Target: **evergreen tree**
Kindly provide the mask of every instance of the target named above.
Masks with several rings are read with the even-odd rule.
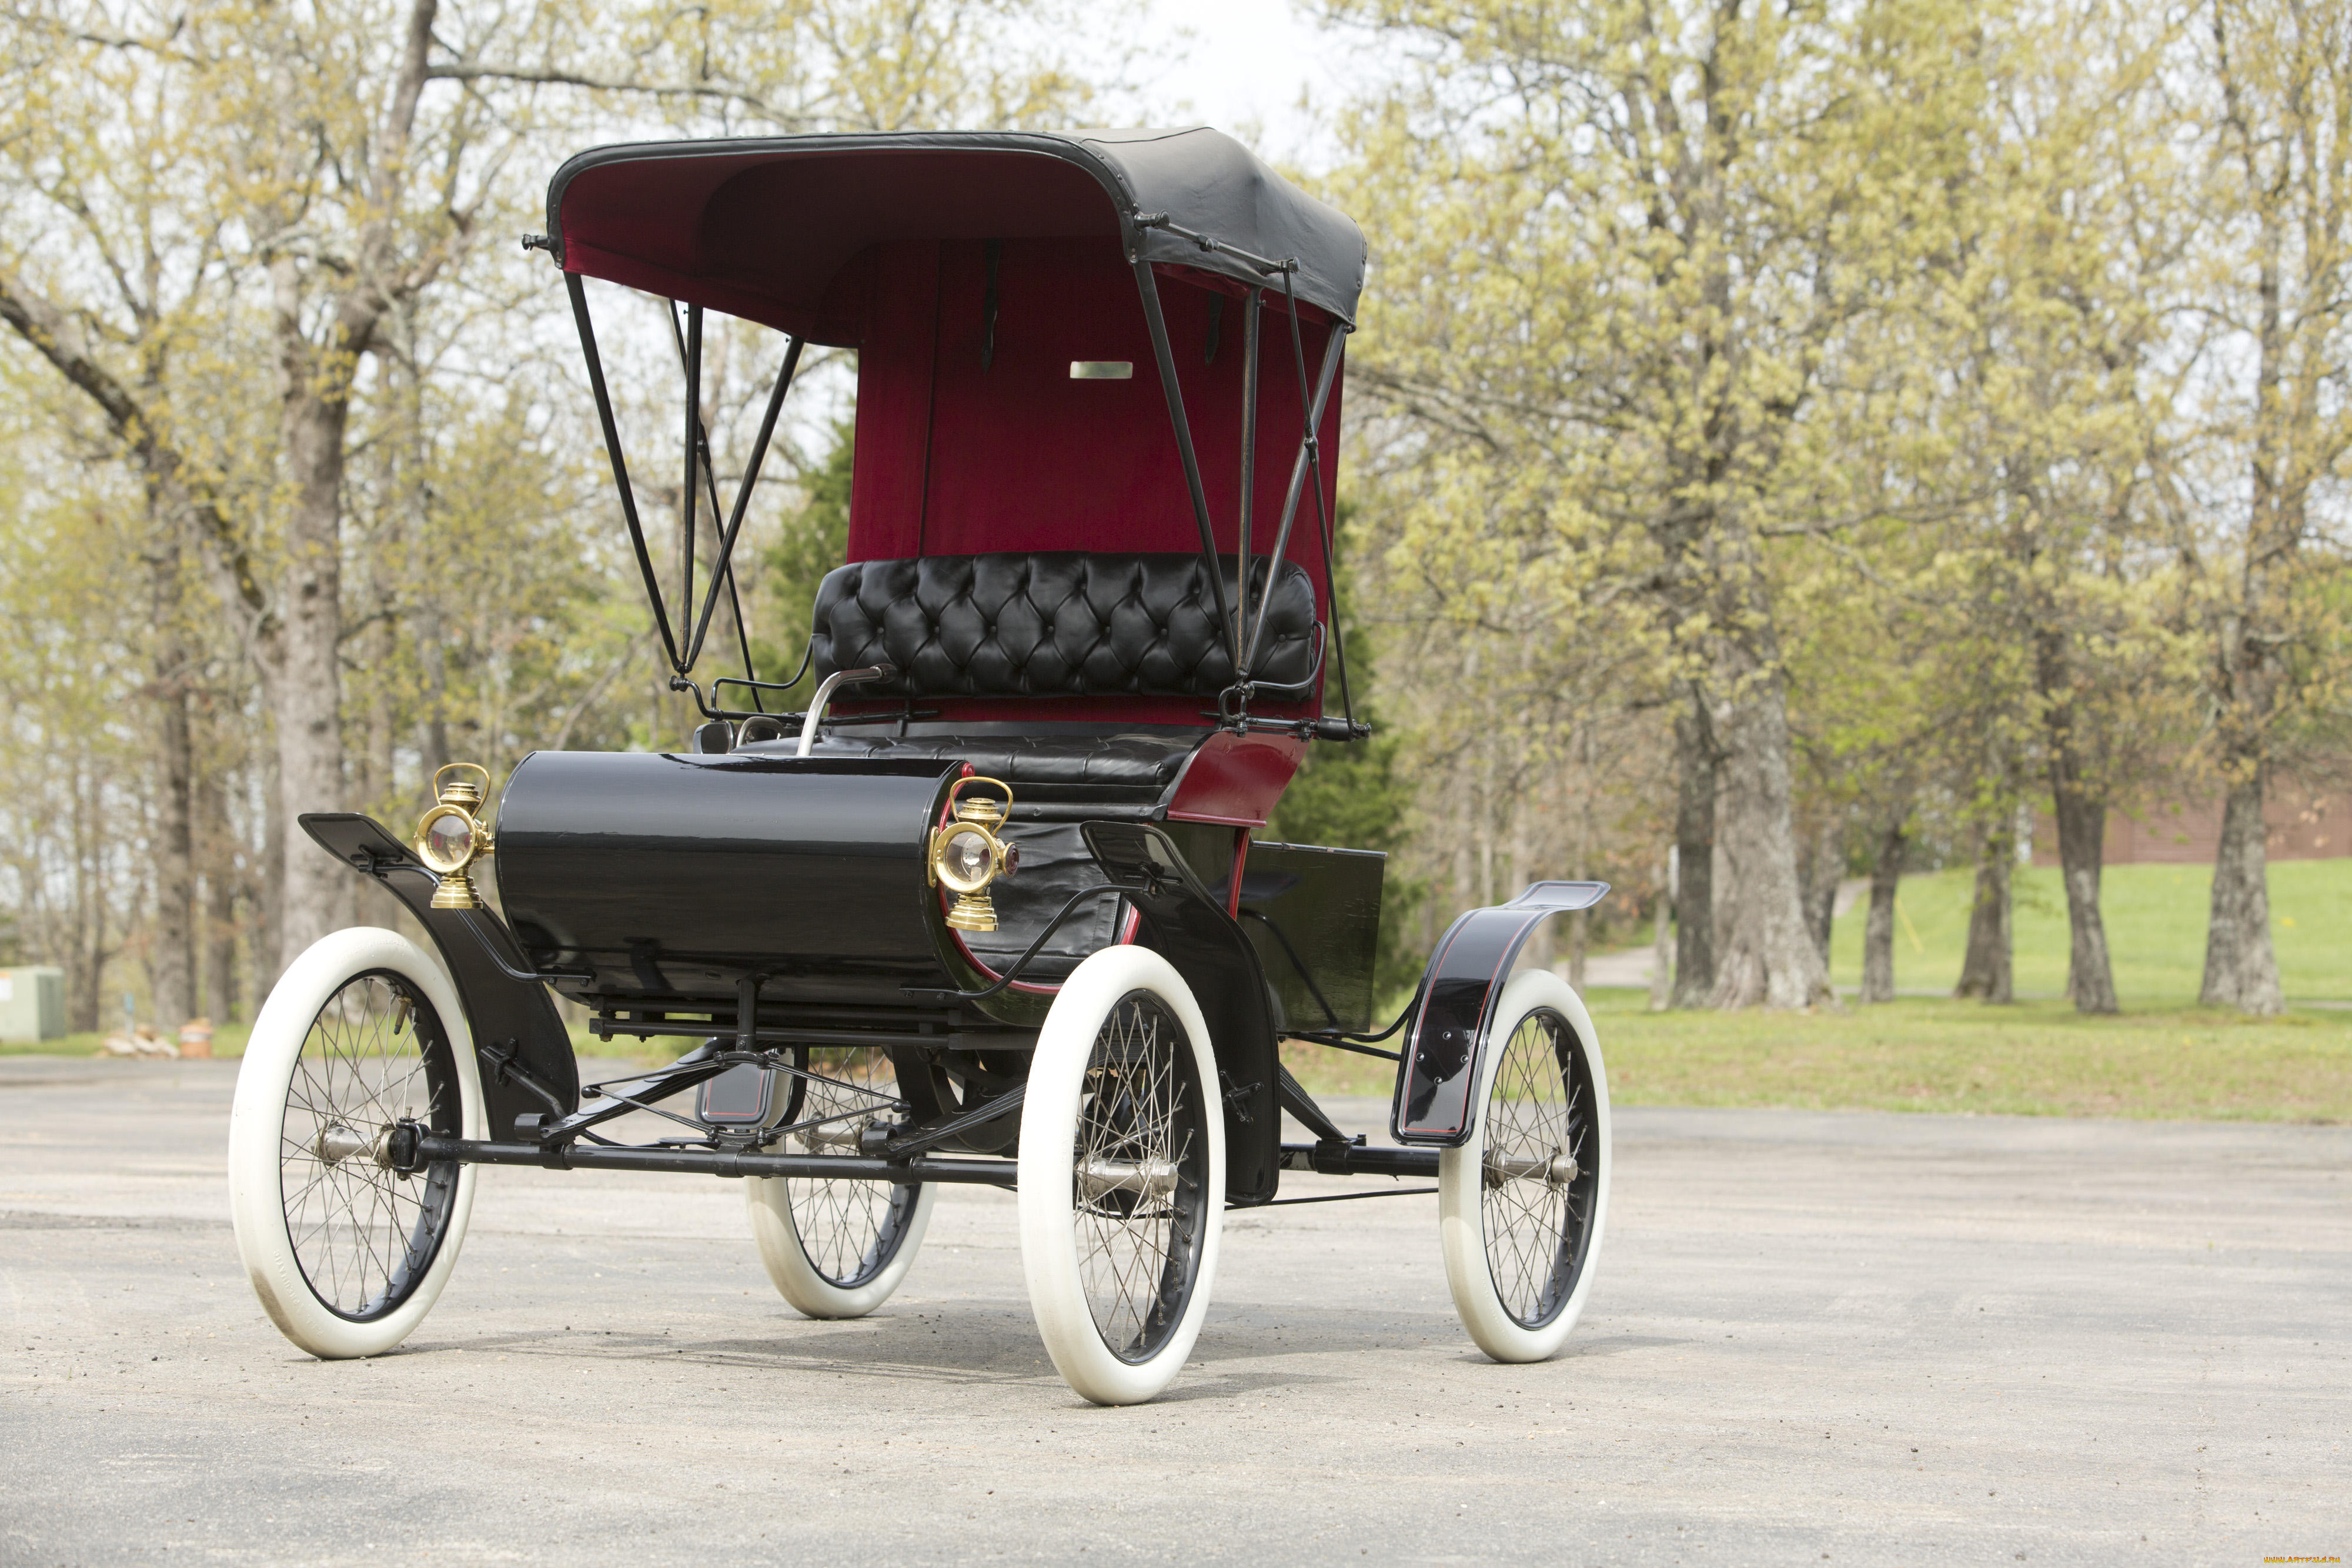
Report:
[[[1355,600],[1343,582],[1339,621],[1349,656],[1356,716],[1372,726],[1371,738],[1342,745],[1315,743],[1261,835],[1267,840],[1393,853],[1410,839],[1413,787],[1399,769],[1402,733],[1382,727],[1366,694],[1372,685],[1375,647],[1347,609]],[[1416,983],[1424,957],[1410,942],[1427,885],[1400,875],[1392,860],[1384,885],[1375,976],[1375,998],[1385,998]],[[1331,673],[1327,704],[1337,706],[1336,672]]]
[[[785,680],[800,666],[811,632],[817,592],[824,575],[842,564],[846,551],[854,458],[854,417],[844,417],[834,423],[830,449],[806,477],[806,503],[783,524],[781,539],[760,555],[764,620],[773,635],[754,640],[755,657],[762,679]]]

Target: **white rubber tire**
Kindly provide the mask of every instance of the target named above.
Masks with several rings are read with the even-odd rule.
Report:
[[[1464,1324],[1479,1348],[1498,1362],[1531,1364],[1557,1354],[1580,1319],[1598,1270],[1613,1167],[1607,1082],[1592,1022],[1580,998],[1562,978],[1549,970],[1528,970],[1508,981],[1496,1011],[1494,1031],[1485,1050],[1472,1099],[1477,1114],[1470,1139],[1461,1147],[1444,1151],[1440,1161],[1441,1245],[1451,1294]],[[1488,1259],[1483,1197],[1489,1095],[1507,1042],[1522,1019],[1541,1009],[1559,1014],[1573,1030],[1591,1070],[1592,1134],[1600,1156],[1587,1242],[1578,1277],[1564,1305],[1538,1327],[1528,1327],[1505,1307]]]
[[[1041,1032],[1027,1082],[1019,1145],[1018,1203],[1024,1269],[1039,1332],[1055,1366],[1076,1393],[1097,1405],[1116,1406],[1146,1402],[1168,1388],[1196,1344],[1213,1291],[1223,1224],[1225,1157],[1223,1102],[1205,1022],[1189,988],[1163,956],[1136,946],[1114,946],[1086,958],[1064,983]],[[1093,1321],[1082,1276],[1073,1161],[1085,1077],[1102,1025],[1122,999],[1137,990],[1150,994],[1182,1028],[1205,1103],[1206,1160],[1202,1247],[1192,1290],[1172,1332],[1148,1361],[1129,1362],[1114,1353]]]
[[[320,940],[295,960],[273,988],[251,1031],[240,1068],[230,1123],[228,1173],[232,1215],[238,1249],[253,1288],[268,1315],[290,1342],[323,1360],[380,1355],[398,1346],[429,1312],[454,1269],[466,1231],[478,1166],[460,1166],[443,1239],[435,1256],[404,1301],[381,1317],[361,1322],[334,1312],[310,1289],[289,1233],[282,1179],[281,1134],[290,1086],[312,1025],[329,1000],[352,978],[373,971],[391,971],[427,998],[445,1029],[458,1089],[464,1135],[483,1138],[485,1116],[472,1037],[454,988],[436,963],[411,940],[391,930],[361,927],[338,931]]]
[[[849,1319],[866,1315],[882,1305],[903,1281],[919,1249],[938,1190],[936,1183],[920,1185],[897,1250],[880,1270],[860,1284],[845,1288],[826,1275],[809,1260],[793,1217],[786,1178],[745,1177],[747,1210],[761,1261],[772,1282],[789,1304],[803,1315],[821,1320]]]

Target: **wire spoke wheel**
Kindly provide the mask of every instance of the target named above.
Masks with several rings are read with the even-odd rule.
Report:
[[[1465,1325],[1484,1350],[1506,1362],[1539,1359],[1555,1352],[1581,1312],[1600,1243],[1607,1198],[1610,1155],[1606,1083],[1587,1013],[1570,988],[1549,972],[1532,971],[1511,981],[1498,1007],[1480,1069],[1480,1114],[1471,1141],[1441,1159],[1442,1230],[1450,1286]]]
[[[1499,1299],[1513,1320],[1530,1329],[1545,1326],[1565,1306],[1589,1239],[1598,1170],[1594,1156],[1591,1078],[1573,1043],[1572,1028],[1559,1013],[1540,1009],[1523,1017],[1501,1048],[1486,1104],[1482,1188],[1483,1226],[1488,1269]]]
[[[457,1098],[446,1040],[428,1002],[396,975],[378,970],[351,978],[319,1009],[294,1067],[281,1119],[279,1155],[285,1223],[298,1265],[313,1291],[331,1311],[357,1322],[379,1320],[403,1304],[419,1283],[445,1231],[457,1178],[455,1163],[439,1162],[413,1176],[400,1176],[377,1156],[380,1145],[399,1120],[421,1122],[445,1136],[458,1133]]]
[[[1074,1152],[1074,1199],[1080,1273],[1088,1311],[1105,1345],[1124,1362],[1148,1362],[1173,1332],[1198,1271],[1205,1202],[1200,1086],[1189,1068],[1180,1027],[1155,996],[1139,991],[1120,1000],[1100,1027],[1085,1074]]]
[[[868,1180],[785,1177],[748,1179],[745,1190],[756,1241],[771,1280],[795,1310],[817,1318],[852,1318],[875,1310],[893,1292],[913,1263],[937,1189],[922,1183],[903,1186]],[[799,1081],[787,1124],[818,1124],[784,1135],[783,1149],[793,1154],[855,1155],[863,1132],[876,1122],[891,1120],[898,1084],[888,1056],[878,1050],[802,1056],[812,1079]]]
[[[241,1254],[265,1306],[291,1340],[322,1357],[376,1354],[397,1344],[430,1308],[453,1262],[470,1205],[473,1170],[444,1160],[405,1176],[394,1169],[389,1145],[398,1124],[415,1123],[440,1136],[478,1135],[482,1110],[470,1040],[441,972],[413,944],[391,932],[356,928],[325,937],[289,968],[257,1019],[240,1072],[231,1132],[231,1195]]]
[[[1039,1038],[1028,1082],[1019,1145],[1023,1259],[1033,1305],[1048,1354],[1074,1391],[1098,1404],[1129,1404],[1152,1398],[1171,1382],[1198,1337],[1212,1287],[1223,1208],[1223,1118],[1204,1025],[1189,988],[1163,957],[1123,945],[1093,954],[1066,980]]]

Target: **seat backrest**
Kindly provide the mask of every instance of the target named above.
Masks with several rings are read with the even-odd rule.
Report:
[[[1072,551],[925,557],[855,562],[833,570],[820,586],[815,606],[812,666],[817,675],[887,663],[899,673],[892,681],[862,686],[859,693],[903,696],[1180,695],[1213,698],[1234,682],[1233,653],[1220,635],[1205,564],[1198,555],[1076,552]],[[1270,573],[1273,589],[1255,678],[1272,685],[1299,685],[1315,678],[1318,634],[1313,584],[1299,565],[1257,557],[1252,562],[1253,602],[1264,599]],[[1226,603],[1238,601],[1233,557],[1223,560]]]

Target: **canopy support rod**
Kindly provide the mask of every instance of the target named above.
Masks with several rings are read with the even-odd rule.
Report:
[[[687,309],[684,419],[685,467],[680,505],[682,559],[682,612],[690,615],[693,612],[696,530],[699,482],[697,436],[700,424],[699,397],[702,336],[702,308],[690,303]],[[677,668],[681,674],[691,667],[696,651],[694,641],[689,636],[685,660]]]
[[[719,548],[719,564],[727,573],[730,603],[736,622],[747,677],[755,678],[745,624],[730,561],[787,392],[794,380],[803,346],[803,339],[793,335],[791,340],[770,399]],[[705,604],[692,645],[698,652],[715,606],[715,594]],[[765,711],[755,690],[754,706]],[[718,515],[715,493],[712,498],[714,522]],[[705,461],[709,461],[706,442]]]
[[[1341,686],[1343,715],[1352,738],[1355,727],[1340,620],[1331,509],[1326,501],[1318,444],[1323,393],[1318,392],[1314,415],[1307,429],[1301,455],[1310,460],[1311,477],[1318,517],[1327,589],[1330,602],[1329,637]],[[1293,273],[1284,274],[1284,287],[1290,308],[1289,322],[1294,361],[1302,398],[1307,394],[1308,384]],[[1329,329],[1325,352],[1325,392],[1340,355],[1346,331],[1336,319]]]
[[[757,682],[757,674],[748,638],[736,577],[731,568],[731,550],[720,520],[723,511],[719,497],[708,427],[698,425],[698,446],[703,482],[703,499],[708,502],[715,540],[720,547],[714,559],[714,575],[699,621],[689,636],[686,658],[689,669],[697,661],[703,646],[719,588],[723,585],[730,603],[746,681]],[[754,690],[755,709],[765,710]]]
[[[678,664],[678,652],[649,554],[628,475],[588,307],[582,275],[567,272],[564,276],[625,519],[661,642],[674,670]]]
[[[1342,329],[1335,321],[1308,407],[1306,424],[1289,481],[1270,560],[1276,570],[1286,556],[1310,467],[1314,470],[1318,497],[1320,494],[1319,446],[1318,436],[1339,364],[1338,347],[1342,339]],[[1248,656],[1255,666],[1272,596],[1271,580],[1266,599],[1251,631]],[[1333,600],[1333,618],[1336,624],[1336,584],[1329,581],[1327,566],[1327,592]]]
[[[1239,599],[1237,627],[1249,624],[1253,577],[1251,552],[1254,512],[1262,332],[1261,290],[1254,287],[1246,291],[1244,303],[1243,383],[1243,419],[1240,451],[1240,489],[1237,578]],[[1236,664],[1236,680],[1247,680],[1251,667]],[[1273,584],[1270,575],[1266,591],[1270,597]]]
[[[1233,618],[1223,591],[1221,563],[1216,551],[1202,478],[1178,382],[1177,371],[1151,262],[1138,257],[1133,266],[1186,481],[1220,626],[1227,634],[1234,662],[1235,680],[1244,679],[1238,623]]]
[[[711,591],[713,595],[723,581],[732,611],[745,680],[756,683],[757,676],[730,555],[723,544],[716,561]],[[719,497],[708,427],[698,419],[696,429],[696,450],[698,455],[702,486],[702,497],[708,501],[715,541],[724,538],[720,519],[724,510]],[[698,660],[710,614],[706,608],[699,629],[691,629],[684,661],[688,670]],[[685,347],[674,300],[667,315],[673,329],[673,341],[682,368],[685,361]],[[755,689],[755,707],[764,711]],[[693,608],[689,600],[684,607],[690,616]]]
[[[707,429],[697,419],[696,438],[715,534],[719,541],[714,570],[724,575],[727,591],[735,612],[740,641],[746,638],[730,559],[748,511],[749,503],[768,454],[784,398],[793,382],[804,344],[797,335],[789,340],[784,360],[766,405],[746,470],[739,482],[737,496],[722,528],[720,506]],[[716,606],[720,581],[714,577],[688,643],[685,659],[689,669],[699,657]],[[672,314],[674,341],[683,363],[686,345]],[[743,650],[747,678],[756,678],[747,643]]]

